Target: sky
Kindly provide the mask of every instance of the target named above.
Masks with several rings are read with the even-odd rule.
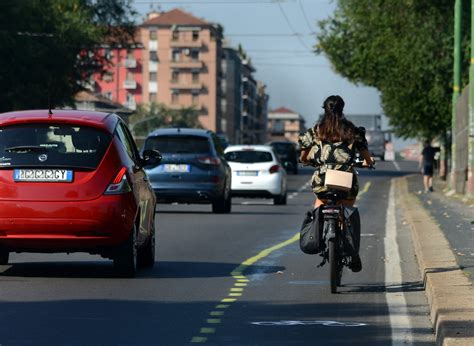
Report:
[[[159,8],[163,11],[179,8],[208,21],[221,24],[224,28],[224,34],[229,45],[236,47],[241,44],[251,58],[256,70],[256,78],[267,85],[267,92],[270,96],[269,105],[271,110],[283,106],[298,112],[306,119],[308,127],[313,125],[321,113],[323,100],[329,95],[340,95],[345,101],[345,114],[383,114],[378,91],[373,88],[355,85],[335,72],[327,58],[322,55],[315,55],[311,48],[316,44],[317,22],[329,18],[337,7],[334,0],[183,0],[179,1],[165,0],[160,1],[134,0],[133,3],[143,20],[147,12]],[[388,129],[388,121],[384,118],[382,124],[384,129]],[[401,146],[399,141],[395,146]]]

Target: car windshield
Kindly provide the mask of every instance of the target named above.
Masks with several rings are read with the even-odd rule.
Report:
[[[290,152],[294,151],[294,147],[292,143],[273,143],[272,146],[277,154],[286,154]]]
[[[366,138],[369,143],[371,142],[374,143],[379,142],[383,142],[384,140],[384,136],[383,132],[371,131],[367,131],[366,134]]]
[[[112,136],[95,128],[65,124],[29,124],[27,125],[16,125],[0,128],[0,168],[19,167],[68,167],[91,169],[95,169],[101,160],[111,141]]]
[[[226,160],[230,162],[249,163],[256,163],[269,162],[274,161],[270,152],[249,150],[250,151],[235,151],[227,152],[225,155]]]
[[[150,137],[146,140],[144,148],[145,150],[152,149],[158,150],[163,154],[209,154],[211,151],[210,143],[207,137],[187,135],[161,135],[159,136]]]

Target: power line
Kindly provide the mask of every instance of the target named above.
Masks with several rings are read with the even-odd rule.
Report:
[[[303,7],[302,0],[298,0],[298,4],[300,9],[302,13],[309,30],[313,34],[315,33],[306,14],[306,12],[304,8]]]
[[[311,50],[307,45],[301,38],[299,34],[297,34],[296,30],[295,30],[290,21],[281,4],[282,3],[278,3],[278,6],[290,29],[293,33],[294,37],[295,35],[296,37],[303,47],[304,46],[307,50],[311,51]]]

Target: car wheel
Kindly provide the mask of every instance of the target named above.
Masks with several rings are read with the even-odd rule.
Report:
[[[3,248],[0,248],[0,265],[7,265],[9,261],[9,251]]]
[[[229,189],[225,195],[213,202],[212,203],[212,212],[215,213],[221,214],[225,213],[229,213],[231,212],[232,204],[232,199],[231,194]]]
[[[274,197],[274,204],[277,205],[286,205],[287,203],[287,194],[286,192],[282,195],[281,195]]]
[[[150,268],[154,266],[155,260],[155,230],[154,219],[153,221],[153,225],[152,226],[150,238],[147,243],[143,248],[139,249],[138,248],[137,259],[137,263],[138,267],[145,268]]]
[[[134,277],[136,273],[137,267],[137,257],[136,234],[136,229],[135,224],[131,233],[127,240],[117,248],[113,261],[115,270],[120,277]]]

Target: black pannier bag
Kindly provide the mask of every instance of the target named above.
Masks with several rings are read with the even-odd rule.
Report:
[[[358,254],[360,245],[360,217],[358,209],[353,207],[344,207],[344,227],[342,241],[343,239],[344,253],[347,256],[352,256]]]
[[[304,253],[309,254],[317,254],[324,250],[323,231],[323,225],[324,221],[319,208],[314,208],[316,209],[309,210],[305,215],[300,231],[300,248]]]

